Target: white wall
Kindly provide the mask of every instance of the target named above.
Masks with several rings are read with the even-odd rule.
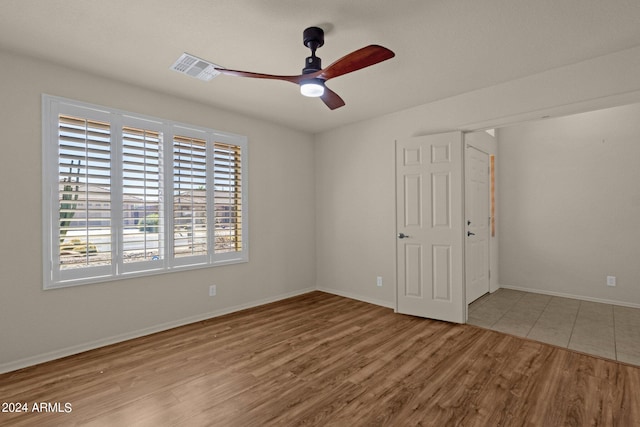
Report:
[[[640,306],[640,268],[637,263],[640,251],[640,104],[625,106],[498,129],[500,160],[501,196],[499,200],[500,222],[500,276],[502,285],[530,290]],[[607,275],[617,276],[617,287],[606,287]]]
[[[50,64],[0,51],[0,142],[2,146],[0,163],[0,372],[188,321],[193,321],[236,308],[279,298],[313,289],[315,284],[313,139],[310,135],[271,124]],[[245,135],[249,141],[249,159],[250,259],[249,263],[47,291],[42,291],[41,168],[41,93],[50,94]],[[208,297],[209,284],[217,284],[218,296]]]
[[[563,114],[640,101],[640,47],[624,51],[495,86],[420,106],[376,119],[346,126],[316,135],[315,154],[316,168],[316,285],[320,289],[391,307],[395,306],[395,233],[394,140],[401,138],[453,130],[477,130],[538,118],[546,114]],[[383,288],[376,287],[376,278],[379,274],[384,280]],[[421,82],[421,84],[437,84],[437,82]]]

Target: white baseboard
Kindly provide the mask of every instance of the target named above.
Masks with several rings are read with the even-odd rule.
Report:
[[[611,300],[599,298],[587,297],[589,296],[576,295],[559,292],[543,290],[531,288],[507,285],[499,285],[499,288],[515,290],[527,292],[561,297],[593,302],[601,303],[620,306],[635,308],[640,308],[640,304],[626,302],[624,301]]]
[[[311,292],[316,290],[314,287],[304,289],[235,306],[226,308],[181,319],[130,332],[85,343],[65,348],[42,354],[0,364],[0,374],[5,373],[72,355],[113,344],[167,330],[181,326],[217,317],[227,314],[267,304]]]
[[[395,309],[395,303],[393,303],[386,301],[364,297],[354,294],[330,288],[319,287],[317,290],[320,291],[352,299],[376,305],[388,308]]]

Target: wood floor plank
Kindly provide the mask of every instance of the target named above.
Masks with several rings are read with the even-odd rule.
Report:
[[[320,292],[311,293],[113,345],[0,376],[0,402],[71,402],[72,412],[0,413],[1,426],[185,426],[371,426],[490,426],[640,426],[640,368],[472,326],[452,324],[396,314],[392,310]]]

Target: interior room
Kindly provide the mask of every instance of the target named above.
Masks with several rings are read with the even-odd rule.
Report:
[[[0,159],[0,344],[0,425],[292,425],[445,425],[576,424],[635,425],[640,417],[640,325],[640,278],[637,221],[640,211],[640,4],[632,1],[439,1],[367,2],[154,1],[4,0],[0,5],[0,120],[4,152]],[[418,315],[402,310],[402,296],[413,295],[399,257],[418,237],[401,223],[398,147],[441,135],[452,136],[456,171],[447,171],[447,220],[452,230],[443,289],[435,265],[408,278],[420,277],[419,293],[456,305],[454,321],[425,305]],[[110,242],[104,247],[89,232],[68,251],[63,212],[81,205],[65,178],[80,168],[63,149],[62,123],[78,119],[113,130],[113,141],[107,187],[85,181],[85,192],[109,197]],[[486,153],[494,162],[491,198],[487,192],[486,292],[475,301],[466,298],[465,245],[469,236],[465,208],[466,151],[477,139],[491,138]],[[186,192],[176,192],[177,142],[188,137],[191,147],[241,147],[243,161],[233,164],[243,191],[228,214],[218,210],[221,174],[231,161]],[[160,190],[130,222],[115,202],[142,199],[141,193],[127,193],[127,144],[142,127],[168,159],[155,172]],[[203,210],[208,225],[205,255],[194,256],[196,218],[178,230],[178,199],[209,191]],[[127,232],[160,239],[135,271],[126,258]],[[207,62],[208,82],[175,69],[183,54]],[[319,99],[303,96],[298,85],[305,74],[316,76],[325,91]],[[96,263],[96,275],[83,276],[85,268],[65,268],[65,256]],[[308,28],[321,28],[324,36],[316,52],[304,43]],[[580,325],[577,320],[604,305],[604,316]],[[189,256],[181,261],[177,234],[189,241]],[[300,75],[317,53],[323,66]],[[601,329],[606,345],[587,339]],[[562,302],[571,315],[549,313]],[[221,167],[216,148],[206,161]],[[157,217],[158,205],[166,202],[167,212]],[[220,250],[221,239],[237,246]],[[425,204],[425,218],[438,210]],[[301,75],[283,82],[273,77]],[[433,145],[428,158],[441,155]],[[96,136],[92,145],[109,145]]]

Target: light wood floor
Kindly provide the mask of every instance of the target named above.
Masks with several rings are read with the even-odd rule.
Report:
[[[469,325],[457,325],[394,314],[392,310],[324,293],[313,293],[133,340],[0,376],[0,402],[55,402],[72,404],[70,413],[0,413],[0,426],[53,426],[76,425],[105,426],[267,426],[271,425],[374,426],[640,426],[640,368]]]

